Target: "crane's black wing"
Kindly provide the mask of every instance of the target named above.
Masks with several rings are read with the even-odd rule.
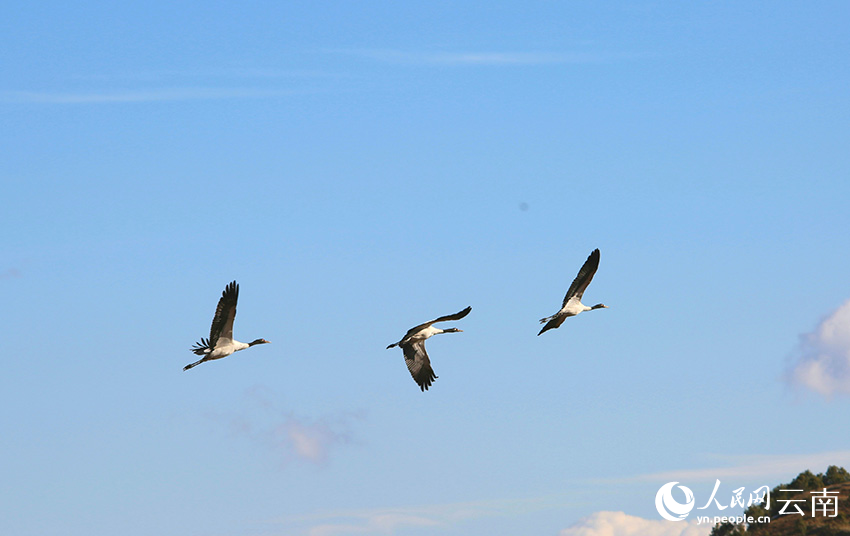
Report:
[[[598,268],[600,257],[600,252],[598,248],[590,254],[575,278],[568,290],[562,303],[562,307],[566,305],[573,296],[580,300],[584,292],[592,280]]]
[[[409,329],[406,335],[407,336],[411,335],[421,330],[426,328],[435,323],[446,321],[452,321],[461,319],[468,315],[471,311],[471,306],[468,307],[457,313],[440,317],[436,319],[424,323]]]
[[[434,380],[437,378],[431,366],[429,357],[425,349],[424,341],[417,341],[412,343],[403,345],[402,347],[406,364],[413,378],[423,392],[429,388]]]
[[[232,339],[233,324],[235,319],[239,288],[237,283],[234,281],[227,285],[218,303],[214,317],[211,325],[209,338],[200,340],[191,350],[198,355],[201,355],[211,352],[215,347],[220,338],[227,339]]]
[[[233,328],[239,291],[239,287],[236,281],[232,281],[224,290],[217,306],[216,313],[211,325],[210,340],[214,346],[219,338],[228,339],[233,339]]]

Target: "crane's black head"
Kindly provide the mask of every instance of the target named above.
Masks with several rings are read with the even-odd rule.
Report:
[[[448,328],[444,330],[443,333],[454,333],[461,332],[463,331],[457,328]]]
[[[261,338],[255,340],[248,344],[251,346],[261,344],[267,344],[271,342]]]
[[[600,303],[593,306],[590,308],[593,309],[607,308],[609,307],[605,305]]]

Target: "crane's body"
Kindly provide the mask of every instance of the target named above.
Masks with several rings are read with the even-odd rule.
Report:
[[[471,307],[465,309],[452,315],[447,315],[411,328],[400,341],[389,345],[387,349],[398,346],[402,348],[408,370],[422,391],[428,390],[432,383],[437,378],[431,366],[429,357],[425,348],[425,340],[437,334],[461,332],[462,330],[455,328],[440,329],[432,325],[444,321],[459,320],[469,314]]]
[[[221,359],[230,355],[237,351],[243,350],[257,344],[266,344],[270,342],[264,339],[257,339],[249,343],[240,342],[233,338],[233,324],[235,319],[239,288],[237,283],[233,280],[224,290],[217,306],[210,330],[210,335],[208,339],[202,338],[191,350],[197,355],[204,356],[200,360],[185,366],[183,370],[188,370],[206,361]]]
[[[563,323],[566,318],[577,315],[582,312],[602,308],[608,308],[603,304],[597,304],[591,307],[580,302],[584,292],[592,280],[598,268],[600,257],[600,253],[599,249],[595,249],[588,257],[567,292],[562,303],[562,307],[558,312],[551,316],[541,319],[540,323],[545,324],[537,336],[551,329],[557,328]]]

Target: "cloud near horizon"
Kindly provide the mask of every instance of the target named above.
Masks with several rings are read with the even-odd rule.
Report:
[[[651,520],[629,515],[623,512],[607,511],[601,511],[581,519],[572,526],[561,531],[559,536],[707,536],[712,528],[710,524],[699,525],[694,521],[675,522],[662,520]]]
[[[786,382],[812,390],[828,398],[835,394],[850,395],[850,299],[819,323],[813,332],[803,335],[792,364],[786,375]]]

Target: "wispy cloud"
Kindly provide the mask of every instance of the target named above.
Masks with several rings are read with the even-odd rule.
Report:
[[[4,279],[17,278],[22,276],[22,273],[16,268],[9,268],[4,271],[0,273],[0,280]]]
[[[234,67],[232,68],[208,69],[200,68],[184,69],[130,70],[126,71],[102,73],[79,74],[73,77],[73,80],[107,82],[141,81],[148,82],[155,82],[185,80],[211,80],[215,79],[238,80],[267,80],[288,79],[339,78],[341,74],[318,70],[292,69],[282,69],[270,67]]]
[[[283,461],[295,459],[320,464],[327,462],[332,451],[338,447],[353,442],[350,430],[352,423],[363,418],[362,414],[355,412],[349,412],[323,416],[315,419],[299,416],[293,412],[279,407],[265,388],[255,387],[246,392],[247,407],[240,412],[228,415],[210,415],[213,419],[226,425],[232,435],[246,438],[280,456]]]
[[[850,299],[819,323],[813,332],[803,335],[790,368],[786,375],[786,379],[790,384],[807,388],[827,397],[837,394],[850,394]]]
[[[312,536],[331,536],[351,534],[391,534],[397,529],[404,527],[424,527],[441,525],[438,521],[429,518],[401,513],[389,512],[377,512],[373,514],[354,516],[352,520],[345,520],[341,519],[337,522],[320,524],[310,528],[308,534]]]
[[[0,103],[86,104],[159,102],[209,100],[278,98],[321,91],[321,88],[308,86],[314,81],[342,78],[343,74],[317,69],[284,69],[269,67],[226,67],[216,69],[194,68],[180,69],[134,70],[100,73],[80,73],[69,77],[61,89],[26,90],[18,89],[0,90]]]
[[[272,98],[294,95],[297,91],[282,89],[270,89],[243,87],[181,87],[177,88],[166,88],[63,92],[41,91],[0,91],[0,101],[8,103],[83,104],[160,102],[175,101]]]
[[[792,477],[807,469],[816,472],[825,471],[829,465],[850,465],[850,450],[844,450],[801,455],[752,455],[731,457],[727,458],[727,464],[701,469],[677,470],[641,475],[629,480],[672,481],[712,481],[716,479],[731,478],[754,478],[777,479]]]
[[[407,527],[447,527],[463,521],[469,520],[526,514],[548,509],[567,506],[571,502],[564,496],[549,496],[533,498],[462,502],[420,506],[329,511],[306,516],[293,516],[271,522],[286,530],[286,534],[297,532],[311,536],[331,536],[365,534],[392,534]]]
[[[296,417],[290,414],[283,414],[283,420],[274,430],[274,437],[277,444],[291,450],[298,457],[316,463],[323,463],[328,459],[329,451],[337,445],[346,444],[351,441],[349,432],[347,430],[349,418],[337,416],[329,418],[323,418],[317,421],[312,421]]]
[[[705,536],[709,534],[712,528],[710,524],[697,525],[695,521],[687,522],[673,522],[662,520],[651,520],[629,515],[623,512],[601,511],[581,519],[572,526],[561,531],[559,536]]]
[[[387,63],[426,65],[458,65],[509,66],[592,63],[614,58],[616,56],[599,53],[571,52],[548,52],[542,51],[528,52],[480,51],[446,52],[433,52],[407,51],[392,49],[337,49],[328,51],[333,53],[345,54]]]
[[[0,90],[0,104],[36,104],[77,105],[143,103],[238,99],[268,99],[320,92],[321,88],[298,86],[292,80],[326,80],[352,77],[343,71],[323,69],[286,69],[262,67],[235,67],[219,69],[146,70],[106,73],[79,74],[68,79],[69,84],[61,89],[46,89],[40,90],[12,89]],[[320,49],[312,53],[327,55],[343,55],[383,63],[403,65],[450,66],[530,66],[594,63],[636,57],[641,54],[631,54],[596,52],[523,51],[413,51],[394,49],[353,48],[349,49]],[[67,89],[81,84],[99,83],[102,87]]]
[[[588,488],[596,489],[600,484],[605,484],[602,489],[610,490],[612,482],[677,481],[690,483],[699,482],[712,482],[717,479],[759,478],[772,485],[791,478],[806,469],[821,473],[830,465],[850,465],[850,450],[800,455],[752,455],[716,458],[726,461],[710,468],[660,472],[606,481],[596,480],[586,481],[574,487],[584,492],[527,498],[463,502],[429,505],[327,511],[310,515],[290,516],[270,521],[269,525],[278,526],[281,534],[303,534],[311,536],[340,536],[366,534],[397,534],[414,527],[435,527],[434,531],[445,530],[466,521],[533,514],[540,511],[573,508],[587,505]],[[708,524],[698,525],[694,522],[673,522],[643,518],[616,511],[599,511],[582,519],[560,532],[560,536],[707,536],[712,527]]]

